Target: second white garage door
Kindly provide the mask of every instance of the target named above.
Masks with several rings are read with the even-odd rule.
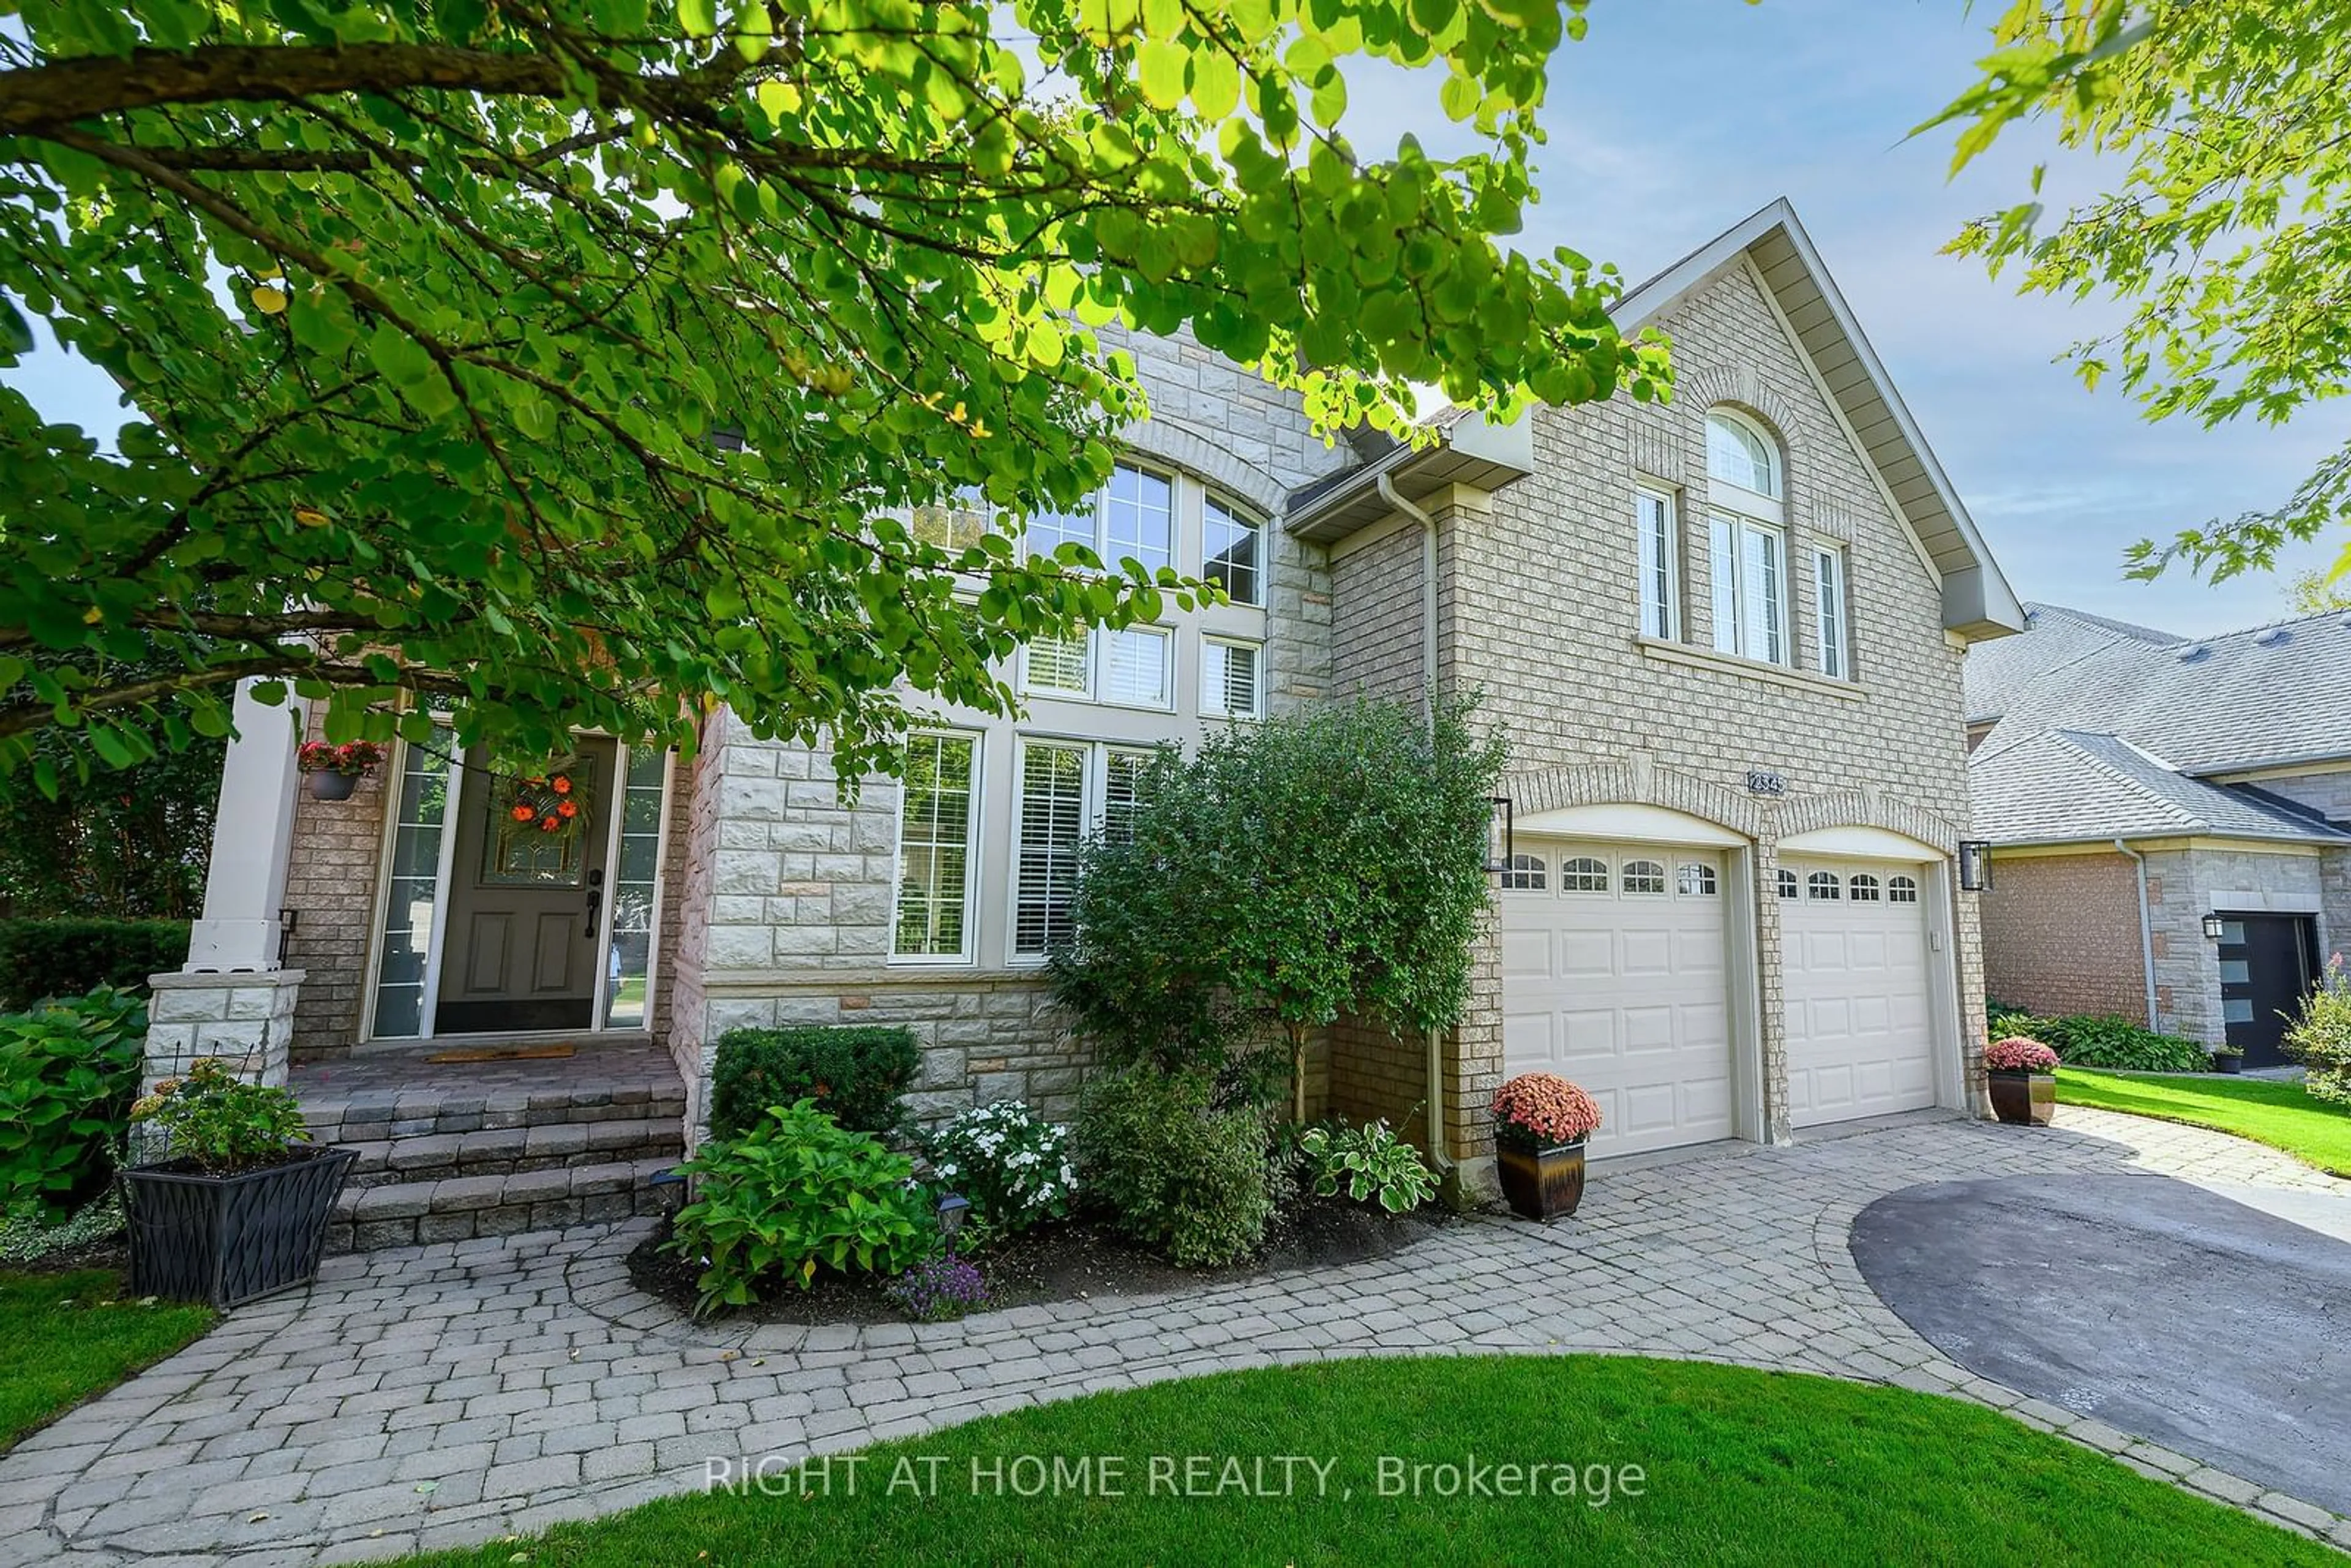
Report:
[[[1791,1120],[1799,1127],[1931,1106],[1937,1098],[1922,868],[1896,862],[1789,861],[1780,875]]]
[[[1605,1121],[1590,1146],[1593,1155],[1626,1154],[1732,1136],[1734,1099],[1728,998],[1724,866],[1717,851],[1524,840],[1499,892],[1506,1071],[1512,1075],[1543,1070],[1573,1079],[1595,1096]]]

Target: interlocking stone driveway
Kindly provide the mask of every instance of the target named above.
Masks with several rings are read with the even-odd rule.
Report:
[[[36,1563],[272,1565],[360,1560],[528,1531],[704,1485],[708,1458],[832,1451],[1055,1397],[1230,1368],[1353,1354],[1591,1350],[1705,1358],[1889,1382],[1984,1400],[2184,1485],[2351,1546],[2351,1523],[1970,1375],[1908,1331],[1863,1284],[1845,1242],[1854,1216],[1877,1197],[1922,1182],[2008,1174],[2139,1172],[2212,1184],[2339,1190],[2345,1186],[2262,1147],[2192,1129],[2067,1107],[2057,1129],[2035,1132],[1930,1116],[1908,1118],[1781,1149],[1732,1146],[1597,1171],[1580,1216],[1550,1228],[1491,1219],[1453,1227],[1397,1260],[1249,1281],[1184,1297],[1071,1301],[934,1326],[696,1327],[629,1286],[621,1261],[648,1221],[334,1259],[311,1292],[239,1312],[206,1339],[0,1457],[0,1568]]]

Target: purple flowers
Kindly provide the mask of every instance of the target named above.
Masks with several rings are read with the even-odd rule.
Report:
[[[935,1322],[956,1320],[987,1305],[987,1292],[983,1278],[977,1266],[949,1252],[920,1263],[884,1287],[886,1293],[915,1321]]]

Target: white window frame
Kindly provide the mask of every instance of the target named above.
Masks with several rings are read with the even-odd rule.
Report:
[[[1182,504],[1180,477],[1172,470],[1122,458],[1115,465],[1116,470],[1131,471],[1159,482],[1166,487],[1167,544],[1165,565],[1174,566],[1179,555]],[[1064,542],[1085,542],[1108,573],[1123,575],[1122,556],[1113,553],[1110,542],[1111,488],[1115,480],[1115,470],[1113,479],[1096,489],[1087,500],[1092,512],[1092,529],[1091,541],[1056,538],[1054,548]],[[1024,522],[1022,542],[1024,556],[1038,555],[1027,532],[1028,524]],[[1078,512],[1062,515],[1066,519],[1076,519]]]
[[[1199,710],[1202,716],[1251,721],[1262,719],[1266,711],[1268,674],[1267,643],[1255,640],[1206,635],[1201,643]],[[1246,650],[1251,653],[1255,661],[1254,706],[1251,711],[1243,712],[1231,710],[1225,703],[1226,681],[1221,678],[1211,680],[1209,648]]]
[[[899,925],[899,903],[904,884],[905,789],[901,784],[897,817],[893,831],[889,925],[888,965],[918,967],[968,967],[977,961],[977,893],[980,880],[979,824],[984,820],[985,737],[982,732],[926,726],[908,730],[908,742],[925,738],[943,738],[967,741],[971,748],[971,784],[968,793],[966,820],[961,950],[956,954],[900,954],[895,946]]]
[[[1249,570],[1255,584],[1252,595],[1246,598],[1228,592],[1231,604],[1260,608],[1268,602],[1270,533],[1264,522],[1252,511],[1212,490],[1204,495],[1201,542],[1201,577],[1209,580],[1215,557],[1208,547],[1209,531],[1221,517],[1224,521],[1248,531],[1255,538],[1255,565]]]
[[[1717,408],[1708,413],[1709,551],[1712,582],[1713,644],[1718,651],[1757,662],[1785,666],[1793,664],[1795,638],[1792,622],[1791,558],[1786,513],[1784,456],[1775,438],[1753,421],[1729,409]],[[1767,455],[1769,491],[1759,491],[1717,473],[1712,458],[1714,425],[1739,430],[1760,443]],[[1768,551],[1773,580],[1767,598],[1747,570],[1750,546]],[[1769,645],[1776,633],[1778,648]]]
[[[1174,708],[1176,649],[1172,627],[1145,622],[1113,631],[1104,630],[1092,639],[1094,648],[1092,684],[1096,700],[1108,706],[1166,712]],[[1111,664],[1118,638],[1129,635],[1155,639],[1161,647],[1160,683],[1156,695],[1145,700],[1112,696]]]
[[[1848,551],[1841,545],[1818,544],[1814,545],[1816,661],[1820,673],[1834,679],[1852,680],[1852,620]]]
[[[1109,761],[1113,755],[1130,754],[1145,760],[1151,756],[1153,747],[1039,733],[1016,735],[1010,831],[1011,848],[1006,900],[1005,957],[1008,967],[1040,967],[1048,960],[1048,951],[1023,952],[1020,947],[1021,880],[1026,790],[1029,755],[1036,748],[1081,753],[1080,844],[1103,831],[1107,813]]]
[[[1075,644],[1080,651],[1078,663],[1082,685],[1077,687],[1041,684],[1037,676],[1034,654],[1035,639],[1023,643],[1020,651],[1020,689],[1023,695],[1061,701],[1092,701],[1096,686],[1094,659],[1094,639],[1091,630],[1081,631],[1076,638],[1048,638],[1043,640],[1065,645]]]
[[[1639,485],[1635,489],[1637,569],[1639,576],[1640,631],[1645,635],[1668,641],[1678,641],[1681,637],[1679,508],[1673,492],[1657,486]]]

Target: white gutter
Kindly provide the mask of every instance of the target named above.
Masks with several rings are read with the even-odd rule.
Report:
[[[2139,920],[2142,943],[2143,977],[2147,1030],[2159,1032],[2154,948],[2147,863],[2144,854],[2134,850],[2118,836],[2113,841],[2115,849],[2136,863]]]
[[[1434,690],[1438,664],[1437,602],[1438,527],[1431,515],[1399,494],[1387,473],[1380,472],[1375,478],[1377,492],[1392,507],[1420,523],[1423,530],[1423,676],[1421,698],[1424,721],[1435,743]],[[1439,1176],[1453,1167],[1444,1136],[1444,1087],[1441,1031],[1431,1027],[1426,1037],[1426,1098],[1430,1153]]]

